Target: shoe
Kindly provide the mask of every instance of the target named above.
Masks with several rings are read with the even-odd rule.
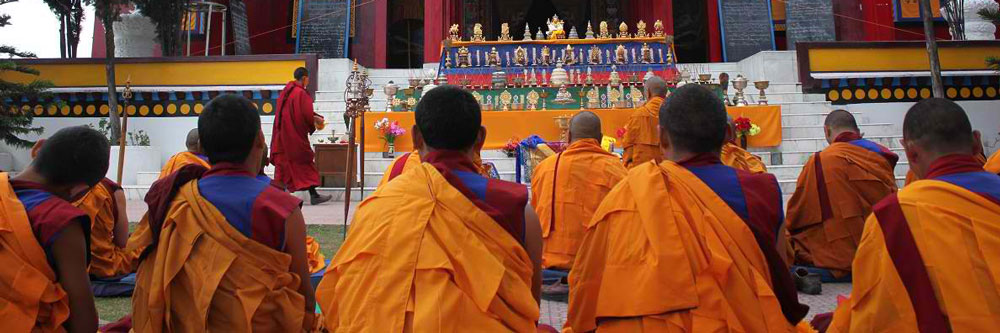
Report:
[[[311,197],[310,201],[311,205],[318,205],[326,202],[331,200],[333,196],[329,195],[319,195],[315,196],[311,196]]]
[[[817,273],[813,273],[803,268],[799,268],[794,271],[793,277],[797,290],[808,295],[818,295],[822,293],[822,285],[820,275]]]
[[[542,285],[541,290],[542,293],[548,296],[557,296],[568,295],[569,289],[568,284],[558,282],[552,284],[546,285]]]

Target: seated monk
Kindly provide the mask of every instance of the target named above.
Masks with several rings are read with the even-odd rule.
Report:
[[[663,158],[659,147],[658,130],[658,113],[668,91],[665,81],[659,77],[654,76],[644,81],[644,96],[646,100],[645,104],[634,109],[629,117],[625,127],[625,134],[621,141],[624,152],[622,157],[625,167],[630,169],[640,164],[650,161],[660,162]]]
[[[301,200],[256,179],[266,147],[258,113],[250,100],[238,95],[221,95],[207,104],[198,120],[201,145],[212,166],[208,170],[198,165],[186,166],[152,185],[146,199],[149,209],[141,224],[148,224],[147,231],[137,237],[135,246],[144,250],[140,257],[132,303],[132,323],[136,332],[167,331],[245,331],[292,332],[312,329],[314,304],[305,246],[305,226],[300,208]]]
[[[539,301],[541,241],[538,220],[528,202],[528,191],[523,185],[482,177],[474,166],[475,148],[485,140],[486,130],[481,124],[480,106],[469,92],[453,86],[440,86],[425,93],[416,108],[413,140],[424,164],[400,175],[377,191],[360,205],[352,223],[352,230],[333,260],[317,290],[317,297],[329,331],[411,332],[506,331],[533,332],[539,316]]]
[[[104,178],[84,196],[72,204],[84,211],[91,218],[90,245],[90,256],[89,275],[98,278],[116,278],[132,273],[137,253],[127,252],[126,247],[129,236],[129,224],[126,208],[126,200],[124,192],[120,186],[112,180]]]
[[[165,164],[160,172],[159,179],[162,179],[183,167],[191,164],[200,165],[206,168],[210,168],[207,157],[203,154],[200,143],[198,128],[190,130],[186,138],[186,146],[188,150],[173,155]]]
[[[326,266],[325,257],[320,251],[320,245],[312,236],[306,236],[305,242],[308,264],[310,273],[316,273],[322,270]],[[262,159],[261,165],[258,174],[255,178],[258,180],[268,184],[283,192],[287,191],[285,185],[278,181],[273,179],[265,174],[265,169],[270,162],[266,155],[268,150],[265,148],[265,153]]]
[[[726,131],[726,141],[722,148],[720,158],[723,164],[737,169],[747,171],[753,173],[767,173],[766,165],[761,161],[760,157],[750,153],[734,143],[736,138],[731,116]]]
[[[0,330],[7,332],[95,332],[98,327],[98,319],[87,271],[90,221],[86,213],[70,204],[87,193],[94,185],[98,184],[107,172],[110,150],[107,138],[95,130],[82,126],[59,129],[39,150],[37,156],[25,170],[11,180],[5,172],[0,174],[0,285]]]
[[[885,147],[862,138],[853,115],[845,110],[834,110],[825,119],[824,129],[829,146],[811,157],[804,166],[798,178],[796,189],[788,203],[787,218],[787,229],[791,236],[791,245],[794,251],[794,264],[813,268],[825,282],[847,279],[850,273],[852,261],[859,242],[865,219],[870,213],[874,204],[897,189],[894,171],[898,156]]]
[[[1000,317],[1000,286],[994,273],[1000,263],[1000,229],[995,227],[1000,218],[1000,176],[984,170],[973,156],[981,142],[979,133],[973,131],[966,113],[956,103],[943,99],[923,99],[909,109],[903,121],[903,146],[911,167],[922,180],[889,195],[874,206],[874,214],[868,217],[853,266],[853,294],[835,310],[829,332],[988,332],[996,330]]]
[[[536,166],[532,174],[532,205],[540,219],[543,242],[542,267],[547,269],[570,270],[584,233],[584,225],[590,221],[597,207],[607,194],[628,172],[623,166],[619,158],[601,148],[599,140],[603,137],[601,130],[601,120],[596,114],[584,110],[570,119],[569,138],[570,145],[561,153],[548,157]]]
[[[624,180],[611,190],[590,221],[569,277],[570,287],[568,318],[564,332],[702,332],[787,332],[796,327],[807,328],[801,321],[809,308],[799,303],[791,278],[778,252],[777,231],[781,223],[781,194],[773,174],[754,174],[722,165],[719,156],[725,138],[726,112],[721,100],[711,91],[699,85],[687,85],[678,89],[664,104],[659,112],[660,140],[666,161],[659,164],[647,163],[632,169]]]

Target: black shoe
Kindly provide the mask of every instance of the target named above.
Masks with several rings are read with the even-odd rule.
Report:
[[[329,195],[314,195],[316,196],[311,196],[311,197],[310,201],[311,205],[318,205],[326,202],[331,200],[333,196]]]
[[[816,273],[812,273],[803,268],[799,268],[794,271],[793,277],[797,290],[806,294],[813,295],[818,295],[822,293],[822,285],[820,275]]]

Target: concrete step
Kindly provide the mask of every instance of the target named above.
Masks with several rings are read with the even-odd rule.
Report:
[[[783,125],[782,132],[783,139],[813,137],[824,136],[824,126],[820,124],[816,125]],[[864,135],[881,136],[885,136],[901,134],[892,123],[876,123],[872,124],[863,124],[858,126]]]
[[[819,113],[826,114],[835,109],[835,108],[830,102],[824,101],[812,101],[808,102],[790,102],[782,103],[782,115],[789,114],[808,114]]]
[[[783,109],[782,116],[782,126],[805,125],[821,125],[824,123],[825,119],[829,112],[799,113],[785,113]],[[870,119],[859,112],[852,112],[859,124],[868,124]]]

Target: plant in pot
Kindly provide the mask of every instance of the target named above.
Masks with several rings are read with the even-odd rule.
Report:
[[[387,118],[384,118],[375,123],[375,129],[379,132],[381,137],[386,142],[386,149],[383,153],[383,158],[394,158],[395,148],[394,144],[397,137],[404,135],[407,132],[400,126],[398,121],[391,121]]]

